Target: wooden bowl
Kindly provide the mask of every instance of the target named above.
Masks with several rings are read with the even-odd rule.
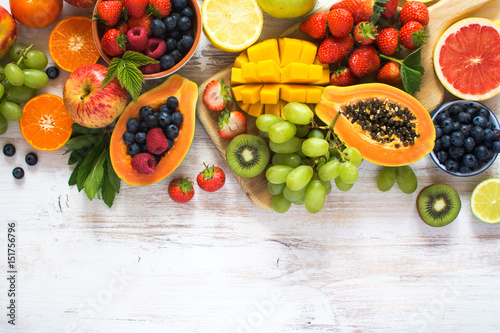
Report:
[[[194,35],[194,42],[190,49],[179,62],[169,69],[160,72],[149,74],[143,74],[145,79],[155,79],[162,78],[174,73],[185,65],[193,55],[198,45],[201,36],[202,22],[200,9],[196,0],[188,0],[188,6],[190,6],[193,11],[195,16],[192,20]],[[98,20],[92,20],[92,33],[95,44],[101,56],[108,64],[111,62],[112,58],[103,51],[101,45],[100,41],[103,35],[103,31],[104,27],[103,24],[98,23]],[[97,13],[97,6],[104,0],[97,0],[93,13],[93,18]]]

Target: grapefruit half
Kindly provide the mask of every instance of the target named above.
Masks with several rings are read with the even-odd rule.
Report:
[[[492,97],[500,92],[500,27],[492,21],[484,18],[468,18],[457,22],[448,28],[439,39],[434,50],[433,61],[436,74],[443,85],[450,93],[462,99],[473,100],[484,100]]]

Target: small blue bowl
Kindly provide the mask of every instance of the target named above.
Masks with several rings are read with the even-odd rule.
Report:
[[[452,106],[457,104],[463,107],[469,106],[473,106],[477,108],[483,108],[489,111],[490,116],[489,120],[494,124],[494,129],[500,129],[500,124],[495,114],[487,107],[483,104],[475,101],[463,100],[455,100],[444,104],[437,109],[432,116],[433,122],[440,113],[445,112]],[[477,175],[483,172],[489,168],[494,162],[498,154],[494,154],[494,157],[488,162],[482,165],[482,167],[473,171],[467,173],[455,172],[449,171],[438,159],[436,154],[433,149],[430,155],[432,159],[438,167],[449,174],[460,177],[468,177]]]

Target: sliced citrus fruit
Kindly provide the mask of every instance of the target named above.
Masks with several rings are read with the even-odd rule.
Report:
[[[494,96],[500,92],[500,27],[492,21],[482,18],[467,18],[454,24],[447,29],[439,39],[435,47],[433,60],[436,73],[440,81],[449,92],[460,98],[470,100],[484,100]]]
[[[477,218],[483,222],[493,224],[500,222],[500,178],[492,178],[481,182],[474,189],[471,196],[471,208],[472,212]]]
[[[204,32],[207,38],[213,45],[225,51],[232,52],[238,52],[244,50],[255,42],[259,38],[262,31],[263,23],[263,14],[261,9],[256,0],[204,0],[202,7],[202,20]]]
[[[63,99],[57,95],[47,94],[42,94],[31,99],[23,106],[23,115],[19,122],[21,132],[24,138],[30,145],[36,149],[46,151],[52,151],[61,148],[68,140],[72,133],[72,127],[73,121],[64,106]]]
[[[49,49],[51,57],[59,67],[66,71],[71,72],[82,66],[96,63],[100,56],[97,48],[96,48],[92,34],[92,23],[89,18],[81,16],[72,16],[60,21],[51,32],[49,39]]]

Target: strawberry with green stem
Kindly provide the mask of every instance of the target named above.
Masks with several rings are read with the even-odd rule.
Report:
[[[399,39],[401,44],[406,48],[410,50],[415,50],[423,45],[425,41],[429,36],[426,31],[424,27],[420,22],[412,21],[407,23],[400,29],[399,34]]]
[[[342,8],[348,10],[352,15],[354,19],[355,24],[362,21],[371,21],[375,23],[379,20],[380,16],[386,9],[383,5],[392,0],[343,0],[334,4],[330,9]]]
[[[107,54],[112,57],[122,55],[125,51],[127,40],[126,36],[120,31],[116,29],[111,29],[105,33],[101,40],[101,46],[103,51]]]
[[[301,22],[300,27],[301,31],[312,37],[316,39],[322,39],[326,38],[328,29],[327,24],[327,20],[328,14],[324,12],[319,12],[314,14],[310,17]]]
[[[401,75],[400,70],[400,66],[397,62],[393,61],[390,61],[381,67],[377,74],[376,79],[378,82],[385,83],[391,85],[398,85],[402,83]]]
[[[192,199],[194,195],[193,182],[186,178],[173,178],[169,184],[168,193],[171,199],[175,202],[180,203],[184,203],[188,202]]]
[[[372,22],[368,21],[364,21],[357,23],[355,27],[353,33],[355,41],[363,45],[368,45],[375,41],[376,37],[378,36],[378,32],[377,28]]]
[[[199,187],[203,190],[207,192],[214,192],[222,188],[225,182],[225,175],[224,171],[220,168],[215,166],[209,166],[204,163],[205,169],[197,175],[197,183]]]
[[[99,20],[103,22],[108,26],[113,26],[118,23],[120,19],[122,14],[123,6],[121,1],[102,1],[97,7],[96,12],[97,12],[94,18]]]

